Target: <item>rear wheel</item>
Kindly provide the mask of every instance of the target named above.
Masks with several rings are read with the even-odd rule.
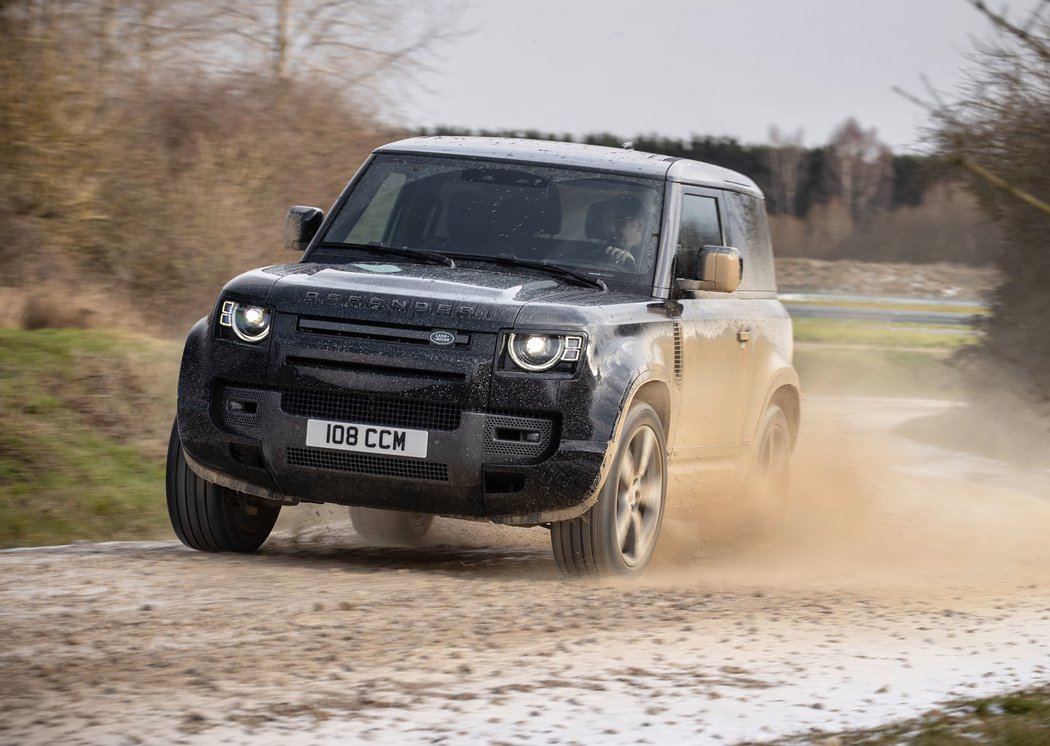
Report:
[[[788,417],[780,405],[774,402],[770,404],[763,416],[757,435],[749,489],[753,502],[758,509],[768,512],[772,518],[785,509],[790,483],[790,464],[794,439]]]
[[[194,473],[186,462],[176,424],[173,424],[167,458],[166,482],[167,504],[171,524],[178,538],[187,546],[201,551],[218,552],[253,552],[267,539],[280,513],[280,506],[206,481]]]
[[[662,425],[655,411],[648,404],[638,403],[631,408],[625,421],[616,457],[598,500],[587,513],[575,519],[552,523],[551,538],[555,560],[562,571],[568,574],[637,575],[645,569],[655,548],[663,517],[666,491],[666,444]]]
[[[430,527],[434,516],[427,514],[385,510],[360,507],[350,507],[350,516],[353,527],[360,537],[372,543],[387,546],[419,546]]]

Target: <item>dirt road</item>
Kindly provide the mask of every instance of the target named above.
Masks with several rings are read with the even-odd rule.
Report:
[[[978,696],[1050,679],[1050,471],[1021,473],[1000,464],[920,445],[891,434],[896,423],[948,406],[940,402],[839,398],[808,400],[791,516],[765,527],[725,506],[711,506],[669,522],[658,565],[639,583],[566,582],[557,575],[543,528],[526,531],[441,522],[433,546],[414,551],[365,548],[340,516],[321,521],[305,507],[254,557],[203,555],[170,542],[88,545],[0,552],[0,744],[55,743],[662,743],[726,743],[869,725],[921,713],[951,698]]]

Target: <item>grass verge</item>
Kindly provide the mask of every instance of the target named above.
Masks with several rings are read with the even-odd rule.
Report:
[[[125,332],[94,330],[49,329],[36,331],[0,330],[0,547],[125,538],[147,538],[165,534],[167,521],[163,495],[164,457],[167,433],[173,413],[180,345]]]
[[[804,393],[827,395],[927,397],[945,399],[960,398],[964,392],[964,386],[952,363],[952,351],[944,348],[914,348],[906,349],[826,345],[801,343],[796,346],[795,363]]]
[[[796,342],[917,349],[941,349],[952,350],[974,344],[978,341],[978,334],[970,328],[953,325],[927,325],[900,323],[885,324],[862,321],[812,318],[797,318],[792,321]]]
[[[825,308],[837,308],[853,310],[905,311],[922,312],[931,311],[960,314],[970,316],[986,316],[991,314],[988,306],[969,303],[952,304],[941,302],[923,302],[917,299],[911,302],[887,300],[867,301],[857,299],[841,300],[815,298],[811,296],[803,300],[793,300],[786,298],[780,298],[788,309],[796,305],[813,306]]]
[[[821,744],[825,746],[888,746],[892,745],[937,746],[1050,746],[1050,686],[1045,686],[994,697],[955,703],[919,718],[867,730],[845,732],[836,734],[822,733],[781,741],[787,744]]]

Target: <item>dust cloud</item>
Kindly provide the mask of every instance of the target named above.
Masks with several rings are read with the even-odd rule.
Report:
[[[942,401],[848,397],[815,397],[806,403],[807,421],[794,459],[791,495],[779,515],[757,515],[740,502],[709,505],[709,520],[691,542],[690,526],[673,523],[660,565],[647,581],[660,584],[703,581],[728,586],[821,589],[835,591],[882,592],[912,596],[955,598],[994,595],[1007,589],[1042,587],[1050,576],[1050,546],[1045,539],[1050,522],[1050,469],[1023,469],[991,459],[950,450],[902,435],[909,423],[926,421],[922,428],[930,436],[930,424],[954,424],[953,440],[978,444],[989,427],[961,434],[956,423],[971,415],[963,407]]]
[[[804,424],[793,463],[791,492],[779,511],[757,510],[734,494],[715,496],[697,505],[669,508],[654,563],[640,582],[647,586],[793,589],[916,596],[930,599],[992,596],[1005,590],[1042,586],[1050,575],[1050,544],[1044,540],[1050,523],[1050,470],[1022,467],[939,447],[932,429],[948,427],[954,447],[962,437],[977,444],[990,427],[959,433],[959,422],[974,415],[960,405],[940,400],[829,396],[808,398],[804,405]],[[553,565],[546,528],[523,529],[437,518],[421,554],[444,548],[502,555],[522,553]],[[277,540],[303,546],[365,546],[352,530],[345,507],[301,506],[283,512]],[[923,439],[907,436],[918,429]]]

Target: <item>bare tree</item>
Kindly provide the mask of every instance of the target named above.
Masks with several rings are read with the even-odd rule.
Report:
[[[978,46],[966,82],[957,99],[947,100],[928,85],[927,99],[911,98],[929,110],[933,123],[929,135],[947,161],[961,167],[972,176],[971,187],[986,213],[999,224],[1006,240],[995,258],[1004,278],[994,297],[994,314],[988,324],[982,348],[985,358],[1016,372],[1031,393],[1050,401],[1050,338],[1045,329],[1050,320],[1050,254],[1045,247],[1050,226],[1050,80],[1050,0],[1036,0],[1026,20],[1019,23],[989,9],[981,0],[969,0],[970,4],[988,19],[996,34]]]
[[[807,160],[807,152],[803,145],[803,133],[801,129],[789,134],[781,133],[778,127],[772,126],[769,133],[770,145],[766,152],[765,156],[770,173],[770,190],[768,195],[773,213],[795,215],[798,208],[798,194]]]
[[[64,46],[72,45],[98,84],[112,88],[114,79],[150,83],[159,72],[170,75],[189,69],[212,74],[260,72],[279,80],[295,77],[324,80],[350,90],[369,85],[379,76],[410,72],[424,66],[426,54],[458,34],[455,25],[464,0],[443,4],[402,0],[1,0],[0,15],[10,27],[20,27],[28,36],[60,33]]]
[[[863,130],[855,119],[850,118],[834,132],[828,145],[824,165],[825,189],[830,196],[839,198],[847,208],[854,221],[862,222],[890,205],[893,174],[892,153],[889,147],[878,140],[876,130]]]
[[[452,32],[453,14],[429,0],[413,5],[401,0],[0,0],[0,236],[0,283],[34,282],[61,277],[99,283],[128,297],[173,298],[203,291],[192,277],[229,275],[228,264],[274,244],[244,238],[271,224],[276,232],[284,206],[294,201],[327,199],[344,184],[349,168],[390,133],[377,114],[384,100],[364,94],[369,86],[406,95],[403,76],[426,62],[424,54]]]
[[[455,21],[462,4],[442,5],[396,0],[268,0],[259,3],[247,0],[223,0],[215,28],[231,49],[239,49],[240,54],[263,61],[264,66],[275,79],[286,79],[294,76],[321,77],[341,85],[359,88],[370,83],[376,76],[391,72],[406,72],[422,64],[421,56],[442,42],[456,37]]]

